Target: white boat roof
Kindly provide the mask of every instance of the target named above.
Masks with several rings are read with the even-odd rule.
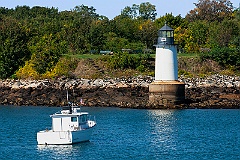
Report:
[[[70,114],[70,110],[66,108],[60,111],[55,113],[56,114],[51,115],[51,117],[61,117],[59,116],[64,117],[70,117],[75,116],[86,115],[90,114],[87,112],[83,112],[82,113],[81,108],[77,107],[72,107],[72,111]]]
[[[85,115],[90,113],[87,112],[82,112],[78,113],[56,113],[52,115],[62,115],[64,116],[69,115],[67,116],[72,115]]]

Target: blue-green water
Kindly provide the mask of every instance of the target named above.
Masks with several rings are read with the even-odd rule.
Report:
[[[138,160],[172,159],[240,159],[240,110],[200,110],[196,109],[192,110],[141,110],[110,108],[82,108],[87,111],[96,116],[97,122],[97,126],[94,131],[90,142],[71,145],[37,146],[36,135],[37,131],[45,129],[47,127],[51,127],[51,120],[49,115],[59,110],[61,108],[47,107],[24,107],[0,106],[0,115],[1,121],[0,132],[0,159],[105,159],[140,159]]]

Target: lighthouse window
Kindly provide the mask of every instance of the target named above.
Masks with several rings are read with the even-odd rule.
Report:
[[[167,37],[173,37],[173,31],[168,31],[167,33]]]
[[[161,31],[160,33],[160,37],[166,37],[166,31]]]
[[[167,32],[167,37],[170,37],[170,33],[172,32]]]
[[[71,122],[77,122],[77,117],[71,117]]]

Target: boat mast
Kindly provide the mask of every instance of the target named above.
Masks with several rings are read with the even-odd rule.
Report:
[[[69,108],[69,113],[72,114],[72,104],[73,103],[69,102],[69,100],[68,89],[67,91],[67,100]]]
[[[67,92],[67,102],[69,102],[68,97],[68,89]]]

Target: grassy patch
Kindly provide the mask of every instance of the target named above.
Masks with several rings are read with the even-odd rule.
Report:
[[[76,54],[72,55],[68,54],[64,54],[63,56],[74,58],[79,59],[90,59],[88,58],[92,59],[96,59],[101,57],[105,55],[97,54]]]

